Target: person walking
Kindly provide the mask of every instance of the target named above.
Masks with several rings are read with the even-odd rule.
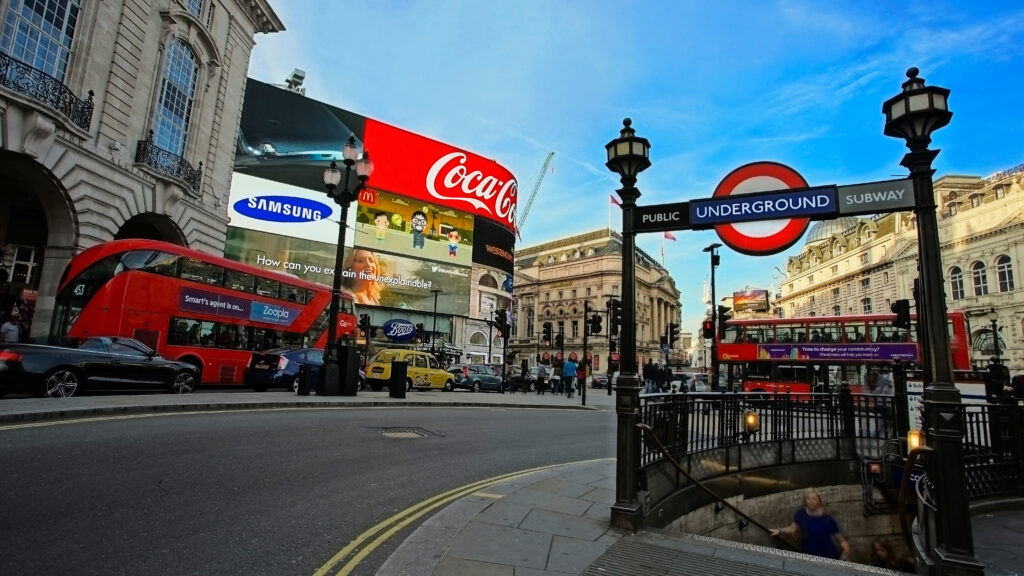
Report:
[[[809,489],[804,494],[802,507],[797,509],[792,522],[784,528],[775,528],[770,531],[771,536],[776,537],[784,535],[800,537],[802,553],[835,559],[848,560],[850,556],[850,545],[841,532],[837,522],[825,509],[820,496],[815,490]]]
[[[577,363],[570,358],[563,363],[562,372],[561,385],[565,392],[568,398],[572,398],[572,394],[577,367]]]
[[[874,436],[888,439],[892,425],[892,405],[894,393],[893,381],[891,371],[888,367],[883,367],[882,371],[875,383],[873,387],[869,387],[868,394],[875,396],[873,400],[873,410],[876,415],[876,424]]]
[[[537,368],[537,373],[536,390],[538,394],[543,395],[545,391],[547,384],[548,375],[548,371],[547,367],[543,364],[539,364]]]
[[[648,362],[642,367],[642,375],[644,382],[644,393],[649,394],[654,392],[655,382],[655,375],[654,373],[655,367],[652,359],[648,359]]]
[[[18,324],[19,318],[18,314],[10,314],[0,327],[0,336],[4,343],[18,343],[20,340],[20,328]]]

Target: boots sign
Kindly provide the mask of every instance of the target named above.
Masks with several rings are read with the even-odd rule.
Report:
[[[631,232],[653,232],[714,228],[723,242],[736,251],[750,255],[768,255],[780,252],[795,244],[805,232],[811,220],[826,220],[848,215],[873,214],[913,209],[915,205],[914,187],[911,179],[894,180],[844,186],[830,185],[811,187],[793,168],[774,162],[756,162],[734,169],[717,186],[711,198],[651,206],[638,206],[633,209]]]

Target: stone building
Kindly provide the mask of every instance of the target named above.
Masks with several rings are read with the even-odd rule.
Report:
[[[222,255],[227,225],[226,203],[232,171],[240,113],[255,34],[279,32],[285,29],[267,0],[45,0],[0,0],[0,190],[0,266],[11,276],[11,291],[36,301],[30,336],[39,337],[47,334],[59,277],[71,257],[87,247],[117,238],[142,237],[168,241]]]
[[[1024,369],[1024,291],[1016,286],[1024,258],[1024,164],[988,177],[947,175],[934,182],[947,309],[964,311],[970,320],[972,363],[984,367],[997,351],[993,345],[990,312],[995,311],[1000,356],[1012,372]],[[789,259],[774,306],[775,315],[786,317],[882,313],[889,313],[892,302],[898,299],[913,299],[913,284],[918,275],[916,218],[912,212],[898,212],[867,218],[846,218],[814,224],[799,255]]]
[[[606,372],[610,362],[618,364],[618,353],[610,351],[606,308],[609,297],[621,298],[622,236],[611,229],[603,229],[517,249],[514,297],[514,322],[509,344],[510,355],[516,364],[526,358],[532,367],[540,356],[542,363],[557,358],[561,350],[541,342],[544,322],[552,322],[553,334],[564,333],[565,356],[579,358],[583,355],[584,302],[602,316],[602,332],[588,337],[588,356],[593,355],[595,371]],[[657,362],[666,359],[660,348],[660,339],[669,323],[680,324],[680,293],[668,271],[640,249],[636,253],[636,327],[623,327],[636,330],[638,356],[641,364],[652,358]],[[674,364],[682,364],[683,342],[677,342],[675,349],[669,352],[669,360]]]

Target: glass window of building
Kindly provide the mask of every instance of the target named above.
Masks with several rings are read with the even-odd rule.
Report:
[[[861,287],[862,291],[866,291],[870,290],[870,278],[862,278],[860,282]]]
[[[201,15],[203,0],[188,0],[188,12],[197,17]]]
[[[951,217],[956,216],[958,211],[957,210],[957,204],[955,203],[951,203],[948,207],[948,216]]]
[[[832,308],[832,315],[835,316],[840,316],[841,314],[841,306],[839,305],[834,305]]]
[[[861,300],[862,310],[863,314],[868,314],[872,313],[872,305],[871,298],[865,298]]]
[[[971,198],[971,204],[972,208],[976,208],[980,206],[981,202],[981,196],[979,195],[973,195]]]
[[[833,301],[834,300],[839,300],[840,298],[840,289],[838,288],[833,288],[831,291]]]
[[[977,261],[971,265],[973,283],[975,296],[983,296],[988,294],[986,267],[983,262]]]
[[[579,324],[577,320],[571,320],[571,338],[579,338]]]
[[[963,300],[965,297],[964,280],[962,268],[954,267],[949,271],[950,283],[950,292],[953,300]]]
[[[160,148],[179,156],[184,154],[188,132],[198,70],[197,60],[192,51],[185,42],[178,38],[172,38],[167,46],[161,81],[160,94],[153,124],[154,144]]]
[[[0,50],[13,58],[31,66],[63,83],[71,53],[71,46],[80,9],[81,0],[11,0],[8,5],[5,17],[3,34],[0,38]]]
[[[1000,292],[1010,292],[1014,290],[1014,281],[1012,267],[1010,259],[1007,255],[1001,255],[996,259],[997,274]]]
[[[996,189],[994,190],[996,199],[1002,199],[1005,195],[1005,185],[1001,185],[994,188]]]
[[[534,322],[535,318],[534,311],[532,308],[527,311],[526,337],[531,338],[534,336]]]

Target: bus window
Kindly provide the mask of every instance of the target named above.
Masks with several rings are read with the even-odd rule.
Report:
[[[781,324],[776,327],[776,337],[778,342],[785,343],[791,343],[796,341],[798,330],[802,325],[783,325]]]
[[[258,327],[254,327],[252,336],[250,340],[250,348],[254,350],[266,350],[278,347],[277,334],[275,330]]]
[[[841,328],[837,325],[823,325],[821,328],[821,342],[839,342],[841,338]]]
[[[217,347],[230,349],[237,348],[239,343],[238,332],[238,328],[236,325],[226,324],[219,324],[217,331]]]
[[[301,304],[306,304],[306,290],[302,288],[286,284],[282,284],[280,289],[281,299]]]
[[[180,276],[184,279],[211,285],[223,285],[224,269],[218,266],[190,258],[182,260]]]
[[[723,336],[721,341],[728,342],[739,342],[742,334],[742,329],[740,326],[732,325],[726,325]]]
[[[844,330],[845,340],[848,342],[863,342],[864,340],[863,326],[860,322],[855,324],[845,324]]]
[[[236,271],[229,269],[225,269],[224,284],[227,287],[234,290],[252,293],[255,288],[256,278],[250,274]]]
[[[279,281],[266,278],[257,278],[256,293],[261,296],[276,298],[279,298],[281,287]]]
[[[212,347],[216,345],[216,330],[217,326],[216,323],[208,321],[201,321],[199,324],[198,336],[199,340],[199,345],[204,346]]]

